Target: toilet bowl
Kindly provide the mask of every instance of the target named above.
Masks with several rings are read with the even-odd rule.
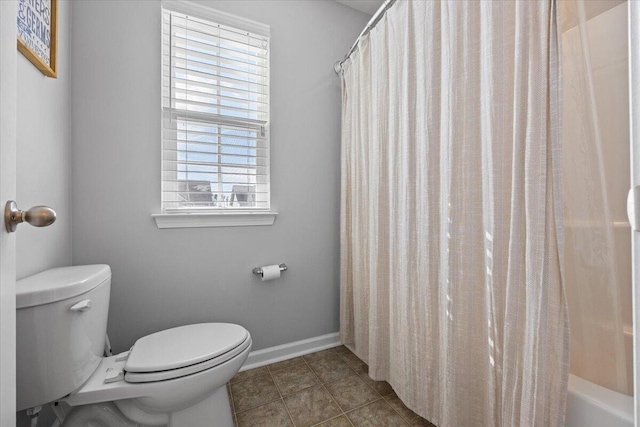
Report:
[[[251,339],[247,331],[237,325],[217,323],[184,326],[164,331],[144,337],[136,342],[128,355],[105,357],[86,383],[63,400],[71,406],[86,405],[112,401],[128,419],[142,425],[194,426],[211,425],[214,419],[221,426],[232,425],[227,392],[224,386],[242,366],[251,348]],[[115,375],[117,380],[108,383],[107,377]],[[222,418],[229,418],[227,423]]]
[[[126,418],[119,410],[113,402],[106,402],[97,404],[83,406],[75,409],[69,413],[64,422],[65,426],[80,427],[106,427],[110,426],[129,427],[139,427],[140,425]]]
[[[188,325],[162,331],[140,338],[129,351],[115,356],[102,357],[105,338],[111,274],[107,265],[93,265],[49,270],[18,282],[17,301],[18,362],[17,367],[17,395],[18,411],[54,401],[63,401],[75,408],[65,419],[63,426],[151,426],[228,427],[233,425],[227,392],[224,386],[243,365],[251,349],[251,336],[244,327],[226,323],[207,323]]]

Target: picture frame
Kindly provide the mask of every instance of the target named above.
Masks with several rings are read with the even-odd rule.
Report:
[[[57,16],[58,0],[18,0],[17,23],[17,48],[27,59],[47,77],[57,78]]]

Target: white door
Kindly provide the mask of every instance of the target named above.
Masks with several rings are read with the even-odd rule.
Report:
[[[633,321],[634,341],[634,395],[635,425],[640,427],[640,339],[638,331],[640,331],[640,220],[640,201],[638,197],[640,193],[636,187],[640,185],[640,26],[640,1],[629,1],[629,33],[630,37],[629,44],[630,83],[631,139],[631,184],[636,196],[633,203],[635,209],[629,210],[632,227],[632,246],[633,304],[634,317]]]
[[[15,200],[16,182],[16,69],[17,52],[16,41],[16,2],[0,0],[0,208],[4,209],[7,200]],[[5,231],[4,224],[0,220],[0,426],[16,426],[16,408],[15,327],[16,246],[14,233],[10,234]]]

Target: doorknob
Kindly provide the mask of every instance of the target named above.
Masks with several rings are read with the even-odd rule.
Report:
[[[640,186],[635,186],[629,190],[627,198],[627,216],[633,231],[640,231],[640,209],[637,209],[637,204],[640,203]]]
[[[56,219],[56,214],[54,210],[46,206],[35,206],[26,211],[19,210],[15,201],[10,200],[6,203],[4,216],[5,226],[8,232],[15,232],[18,224],[26,221],[30,224],[36,227],[43,227],[51,225]]]

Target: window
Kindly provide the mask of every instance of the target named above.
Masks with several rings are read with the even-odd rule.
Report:
[[[269,87],[269,30],[267,26],[207,9],[205,19],[181,12],[162,8],[162,209],[165,214],[196,213],[268,212],[270,208]]]

